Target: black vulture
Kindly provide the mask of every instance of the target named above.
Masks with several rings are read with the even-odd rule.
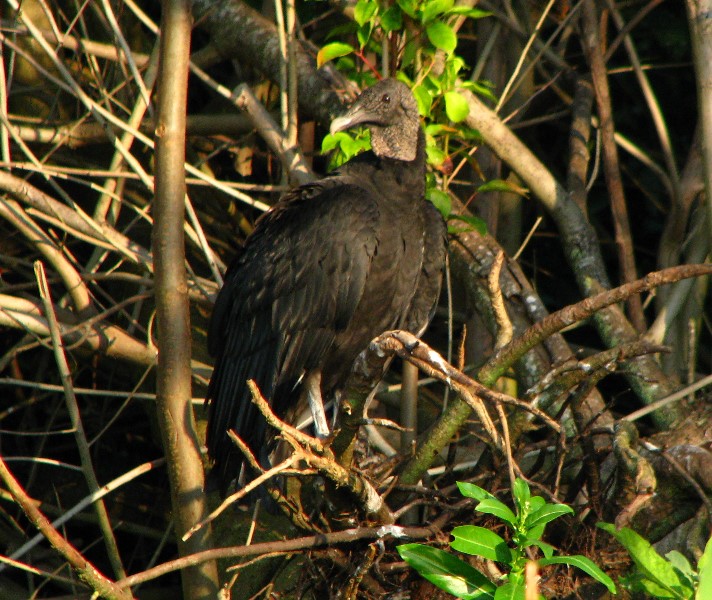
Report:
[[[332,397],[345,382],[359,353],[365,349],[373,338],[387,330],[403,328],[420,336],[431,318],[439,295],[446,250],[446,229],[441,215],[425,197],[425,147],[415,99],[406,84],[388,78],[365,90],[349,110],[331,124],[332,133],[363,124],[370,128],[372,150],[358,155],[321,180],[293,189],[259,220],[229,269],[216,301],[208,333],[208,347],[216,362],[207,395],[210,404],[206,446],[215,465],[211,476],[224,493],[243,465],[242,457],[225,432],[233,428],[266,467],[273,444],[263,417],[252,402],[246,381],[253,378],[277,415],[282,417],[297,401],[305,382],[320,384],[323,397]]]

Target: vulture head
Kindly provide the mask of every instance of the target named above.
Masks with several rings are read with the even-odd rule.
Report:
[[[365,90],[346,113],[332,121],[330,129],[331,134],[356,126],[368,126],[371,132],[371,144],[373,152],[380,157],[412,162],[416,157],[420,128],[417,104],[411,90],[403,83],[394,79],[385,79]]]

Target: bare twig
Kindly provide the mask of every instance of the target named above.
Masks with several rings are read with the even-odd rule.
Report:
[[[4,460],[0,456],[0,477],[13,497],[33,524],[45,537],[55,549],[66,559],[82,580],[102,596],[110,600],[128,600],[132,596],[125,586],[118,586],[100,573],[85,557],[52,526],[8,469]]]
[[[335,461],[331,452],[320,439],[312,437],[281,421],[272,411],[268,403],[261,395],[254,381],[250,380],[248,384],[252,394],[252,399],[270,426],[278,430],[287,443],[291,445],[296,455],[308,465],[322,474],[334,483],[336,487],[348,490],[359,502],[366,514],[376,516],[381,523],[388,524],[395,522],[393,516],[383,499],[368,481],[356,473],[345,468]]]
[[[161,458],[153,461],[141,464],[102,486],[99,490],[87,496],[70,508],[63,508],[61,516],[51,522],[51,526],[56,529],[61,527],[86,508],[120,487],[140,476],[164,464],[165,459]],[[45,537],[42,532],[26,542],[20,547],[15,550],[10,557],[12,559],[18,559],[40,543]]]
[[[54,268],[64,282],[65,286],[73,301],[78,314],[88,316],[93,312],[93,308],[89,292],[84,282],[71,263],[57,247],[53,240],[31,219],[17,202],[0,198],[0,216],[9,222],[33,244],[36,248]]]
[[[122,587],[134,586],[172,572],[210,560],[260,555],[271,552],[292,552],[342,544],[347,544],[364,540],[377,540],[392,536],[398,539],[425,539],[437,534],[449,517],[445,512],[429,526],[421,527],[403,527],[395,525],[386,525],[373,528],[365,527],[357,528],[282,541],[258,543],[248,546],[238,546],[214,549],[171,561],[127,578],[116,583]]]
[[[501,373],[519,357],[552,334],[572,324],[590,317],[602,308],[619,302],[630,296],[662,285],[689,278],[712,274],[712,265],[704,264],[700,265],[685,265],[674,267],[651,273],[641,279],[598,294],[550,315],[529,329],[521,336],[499,350],[479,372],[479,379],[483,381],[496,380]]]
[[[492,304],[492,308],[497,326],[497,331],[495,345],[495,349],[499,349],[507,344],[512,340],[513,332],[512,324],[508,316],[504,302],[501,288],[499,284],[499,279],[504,259],[504,252],[500,251],[493,262],[491,271],[488,277],[488,288]]]
[[[206,518],[197,523],[183,534],[183,541],[187,541],[191,536],[206,525],[214,520],[230,506],[250,493],[255,489],[270,479],[283,472],[294,467],[300,459],[301,458],[295,454],[274,467],[265,471],[244,487],[224,499],[217,508],[212,511]],[[235,441],[236,437],[230,436]]]
[[[52,342],[55,358],[64,390],[64,394],[68,413],[70,417],[82,466],[82,471],[91,493],[96,493],[100,488],[93,466],[88,442],[84,430],[78,405],[71,378],[71,372],[68,365],[58,324],[53,308],[51,295],[42,264],[38,260],[35,264],[35,272],[38,283],[40,296],[43,302]],[[104,540],[111,565],[117,578],[125,577],[125,572],[105,504],[100,499],[93,503]]]
[[[608,81],[598,31],[597,12],[593,0],[583,0],[583,14],[582,19],[584,44],[591,70],[601,127],[604,170],[611,201],[611,208],[615,229],[615,234],[622,279],[625,284],[637,279],[628,214],[621,178],[617,149],[614,138],[615,126],[613,119]],[[632,296],[627,299],[629,317],[639,333],[646,329],[641,300],[638,296]]]
[[[289,144],[290,140],[281,132],[269,113],[258,101],[247,84],[241,84],[236,90],[234,95],[236,105],[247,114],[262,137],[279,159],[292,184],[303,184],[313,181],[314,176],[297,146]]]

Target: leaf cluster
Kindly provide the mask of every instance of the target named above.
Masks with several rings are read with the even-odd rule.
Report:
[[[546,525],[561,516],[574,513],[568,505],[547,502],[542,496],[532,496],[527,482],[518,478],[513,485],[514,511],[491,493],[474,484],[462,482],[456,483],[463,496],[477,500],[476,511],[496,517],[510,530],[511,538],[509,542],[495,532],[480,526],[468,525],[456,527],[452,530],[454,540],[449,543],[451,548],[465,554],[496,562],[507,568],[501,582],[493,583],[483,573],[466,562],[445,551],[420,544],[408,544],[397,547],[401,557],[425,578],[442,589],[460,598],[476,600],[524,599],[526,589],[525,568],[529,559],[526,551],[537,548],[543,556],[537,560],[539,566],[562,564],[576,567],[606,586],[611,593],[616,592],[614,583],[598,566],[585,556],[577,555],[556,555],[553,547],[542,540]]]
[[[598,523],[598,527],[609,533],[626,548],[636,566],[632,573],[622,579],[622,586],[632,592],[642,593],[649,598],[684,600],[704,600],[712,597],[712,538],[707,542],[706,547],[698,562],[698,571],[694,570],[688,559],[682,554],[675,550],[669,552],[663,557],[655,549],[650,542],[630,528],[624,527],[619,530],[612,523]]]
[[[492,101],[496,101],[489,84],[470,81],[457,81],[461,73],[469,68],[464,59],[455,53],[458,39],[454,21],[461,18],[479,19],[490,15],[487,11],[455,5],[453,0],[399,0],[395,5],[378,0],[359,0],[354,9],[354,21],[348,25],[334,28],[327,37],[339,37],[339,41],[329,42],[320,49],[317,56],[317,65],[338,59],[338,68],[353,80],[367,86],[375,81],[378,73],[366,55],[384,59],[384,45],[393,46],[398,56],[399,71],[394,75],[409,85],[415,95],[419,111],[425,122],[426,150],[429,163],[437,169],[449,170],[452,139],[469,146],[480,141],[479,133],[465,124],[470,109],[468,103],[459,90],[468,89]],[[339,134],[335,139],[329,136],[323,141],[322,152],[337,148],[332,167],[346,161],[364,146],[344,134]],[[348,34],[354,36],[356,44],[342,41]],[[429,187],[435,187],[432,179]],[[371,68],[363,71],[364,66]]]

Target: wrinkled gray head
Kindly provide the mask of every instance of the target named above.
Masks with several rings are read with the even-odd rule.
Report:
[[[406,161],[415,160],[420,125],[416,101],[410,89],[403,83],[394,79],[384,79],[363,92],[347,112],[333,121],[330,128],[332,134],[354,126],[365,125],[371,130],[371,144],[375,155]]]

